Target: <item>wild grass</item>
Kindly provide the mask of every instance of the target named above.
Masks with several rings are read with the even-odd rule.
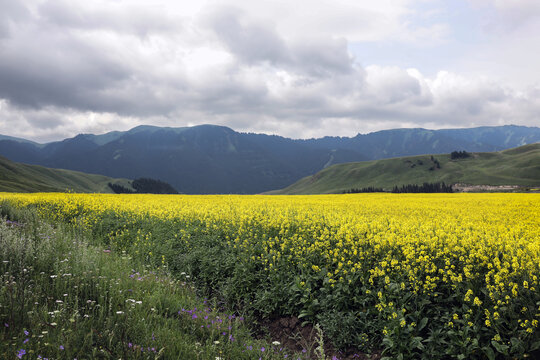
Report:
[[[33,211],[13,209],[8,211],[12,219],[0,219],[0,352],[7,359],[69,359],[98,358],[109,359],[284,359],[290,355],[277,344],[254,339],[241,316],[220,311],[210,302],[197,296],[187,276],[182,274],[175,279],[162,269],[157,270],[123,253],[115,253],[91,243],[90,233],[69,225],[60,223],[52,225],[42,221]]]

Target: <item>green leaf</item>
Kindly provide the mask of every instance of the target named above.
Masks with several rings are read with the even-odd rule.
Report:
[[[531,345],[531,346],[530,350],[533,351],[538,350],[536,349],[540,349],[540,340],[535,342]]]
[[[522,343],[518,338],[514,337],[513,336],[510,340],[511,346],[512,346],[512,350],[514,351],[522,347]]]
[[[392,339],[388,337],[384,337],[386,338],[383,338],[382,343],[387,346],[385,347],[392,348],[394,347],[394,343]]]
[[[489,360],[495,360],[496,355],[495,354],[495,353],[491,347],[487,346],[488,347],[483,348],[484,352]]]
[[[506,355],[508,354],[508,350],[509,346],[502,344],[499,343],[493,340],[492,339],[491,343],[493,346],[498,352],[503,354]]]
[[[418,331],[420,331],[426,326],[428,322],[428,318],[421,318],[423,319],[419,322],[418,327]]]
[[[423,344],[422,343],[423,338],[421,337],[414,337],[411,342],[412,347],[422,350],[425,348]]]

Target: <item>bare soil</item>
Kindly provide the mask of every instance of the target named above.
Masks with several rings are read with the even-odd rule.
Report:
[[[303,352],[311,359],[318,359],[315,350],[319,345],[318,338],[318,334],[315,328],[311,324],[302,325],[302,321],[296,317],[282,317],[271,320],[263,320],[260,325],[269,334],[259,334],[262,335],[269,335],[272,340],[280,342],[281,346],[295,352]],[[354,349],[348,349],[345,351],[339,351],[333,348],[330,342],[327,338],[323,338],[324,344],[324,352],[327,359],[352,360],[377,360],[381,358],[381,354],[379,352],[369,355]]]

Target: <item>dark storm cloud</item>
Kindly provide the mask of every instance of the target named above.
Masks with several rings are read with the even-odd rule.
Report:
[[[127,78],[130,73],[128,69],[96,49],[74,41],[59,34],[52,36],[48,34],[47,38],[35,37],[29,38],[27,42],[19,42],[6,45],[0,60],[0,96],[5,98],[20,106],[39,107],[47,105],[88,108],[95,105],[96,99],[95,95],[96,90],[107,88],[115,83]]]
[[[348,52],[346,39],[340,38],[336,39],[332,38],[318,39],[311,38],[306,34],[300,34],[299,39],[292,42],[284,39],[271,24],[262,22],[247,18],[240,9],[228,7],[216,7],[207,16],[205,25],[214,31],[215,35],[228,49],[232,53],[241,61],[251,65],[265,63],[281,68],[289,69],[299,73],[304,73],[311,76],[330,76],[335,73],[348,73],[352,71],[353,59]]]
[[[32,18],[26,17],[17,23],[18,27],[10,36],[0,41],[2,52],[0,59],[0,96],[20,106],[25,106],[37,108],[42,106],[51,105],[88,108],[94,99],[86,97],[93,91],[106,88],[112,84],[129,76],[129,72],[126,66],[113,59],[98,48],[74,38],[69,32],[41,27],[39,15]],[[16,8],[10,15],[13,16],[22,11]]]
[[[75,2],[47,2],[35,9],[33,14],[22,5],[15,6],[11,4],[2,10],[0,29],[12,29],[0,39],[0,97],[8,100],[19,107],[39,108],[48,105],[92,111],[142,115],[170,111],[174,106],[156,97],[152,87],[154,83],[159,86],[160,78],[148,78],[147,73],[152,73],[152,69],[145,68],[145,63],[138,61],[136,48],[130,55],[130,41],[137,45],[141,40],[118,37],[118,32],[126,32],[135,36],[146,35],[155,31],[176,31],[179,27],[171,21],[158,21],[157,14],[145,13],[141,10],[128,14],[119,14],[85,10],[74,6]],[[120,41],[121,47],[114,47]]]
[[[216,9],[209,14],[207,19],[208,25],[231,52],[235,54],[240,60],[251,64],[265,62],[277,65],[291,62],[286,44],[272,28],[259,23],[242,21],[240,9],[227,7],[221,7]]]

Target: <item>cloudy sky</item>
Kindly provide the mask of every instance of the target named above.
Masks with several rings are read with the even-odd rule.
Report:
[[[165,126],[188,126],[205,123],[225,125],[239,131],[263,132],[298,138],[338,135],[348,136],[384,129],[404,127],[444,128],[512,124],[540,127],[540,0],[272,0],[169,1],[124,0],[0,0],[0,133],[45,142],[85,133],[102,133],[114,130],[126,130],[141,124]]]

